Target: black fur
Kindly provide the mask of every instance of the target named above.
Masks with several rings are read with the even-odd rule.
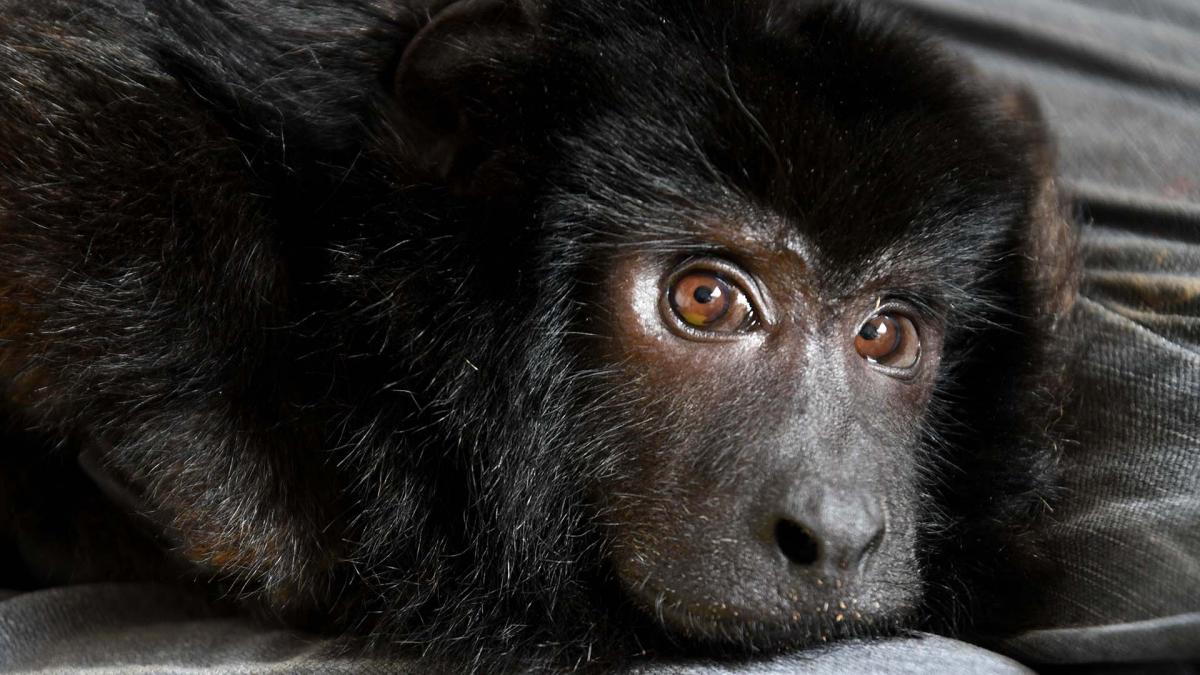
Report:
[[[861,271],[881,267],[946,327],[944,357],[909,491],[926,495],[920,517],[921,600],[871,624],[822,620],[812,634],[858,634],[958,621],[1013,566],[1049,491],[1058,436],[1052,425],[1063,392],[1053,338],[1073,287],[1070,236],[1058,218],[1040,132],[933,47],[884,14],[839,5],[761,0],[546,0],[452,65],[415,85],[412,105],[396,96],[394,74],[411,39],[445,3],[432,0],[174,0],[3,1],[0,6],[0,369],[9,425],[27,435],[5,448],[4,466],[39,466],[49,450],[61,468],[28,470],[41,478],[72,471],[60,457],[91,456],[172,555],[216,576],[221,589],[295,622],[367,636],[376,644],[490,662],[515,657],[573,663],[695,646],[696,634],[663,627],[623,598],[612,577],[607,522],[622,515],[596,496],[628,474],[643,438],[673,433],[668,419],[605,358],[604,274],[625,251],[689,255],[701,247],[687,222],[769,212],[798,223],[820,252],[824,287],[859,289]],[[28,563],[39,537],[27,506],[43,490],[21,480],[0,523]],[[778,648],[787,645],[750,624],[703,638],[710,650]],[[68,515],[81,506],[63,496],[52,509]],[[438,107],[450,99],[469,130]],[[434,139],[461,141],[446,157]]]

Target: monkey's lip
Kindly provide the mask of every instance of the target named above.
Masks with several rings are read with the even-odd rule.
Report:
[[[813,645],[849,637],[884,636],[897,634],[914,611],[914,607],[879,608],[867,611],[857,605],[823,600],[807,609],[798,602],[790,609],[780,605],[777,611],[765,612],[725,602],[688,603],[682,600],[671,600],[667,593],[643,583],[636,588],[626,585],[626,591],[636,606],[665,629],[669,634],[698,642],[727,647],[734,646],[753,652],[770,652]]]

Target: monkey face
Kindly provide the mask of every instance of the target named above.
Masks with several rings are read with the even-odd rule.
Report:
[[[631,254],[615,264],[609,282],[609,354],[620,398],[642,410],[623,443],[634,456],[616,472],[603,497],[616,525],[611,529],[613,565],[623,585],[633,599],[677,631],[699,637],[753,635],[757,640],[811,641],[868,630],[877,632],[911,611],[922,587],[916,559],[922,419],[928,414],[939,367],[943,330],[939,318],[882,291],[827,300],[813,278],[811,258],[797,238],[777,237],[760,223],[746,227],[734,251],[678,258]]]

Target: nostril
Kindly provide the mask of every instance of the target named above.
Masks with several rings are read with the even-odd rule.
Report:
[[[819,556],[819,546],[815,537],[806,527],[786,519],[780,519],[775,526],[775,536],[777,544],[788,560],[797,565],[810,565],[816,562]]]
[[[860,561],[878,551],[882,544],[885,534],[885,530],[883,527],[879,527],[859,556]]]

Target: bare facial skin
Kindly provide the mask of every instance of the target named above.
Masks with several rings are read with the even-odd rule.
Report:
[[[886,290],[888,279],[868,278],[849,298],[839,291],[836,304],[828,303],[802,247],[781,245],[761,229],[750,228],[725,254],[663,258],[633,255],[615,259],[604,297],[611,359],[658,418],[669,420],[661,436],[647,437],[638,471],[611,490],[616,511],[649,514],[640,524],[614,532],[617,569],[629,592],[665,621],[685,632],[710,633],[743,622],[809,633],[812,640],[891,622],[911,611],[922,584],[915,572],[914,492],[889,488],[913,480],[918,435],[909,421],[923,416],[932,394],[940,356],[942,329],[936,316],[927,317]]]

